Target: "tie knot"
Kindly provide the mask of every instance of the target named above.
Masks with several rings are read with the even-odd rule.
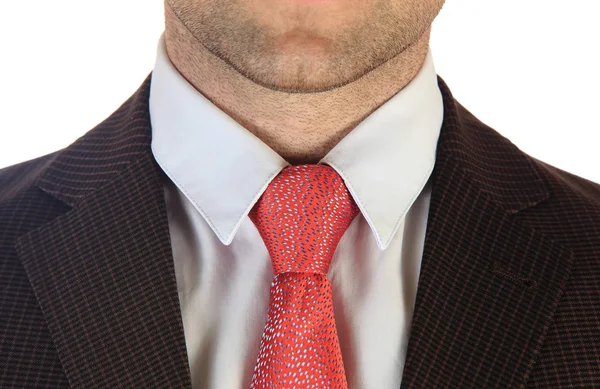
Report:
[[[249,216],[260,233],[272,259],[273,270],[276,275],[285,272],[313,272],[326,274],[338,242],[359,210],[347,189],[342,178],[334,169],[327,165],[307,164],[286,167],[271,182],[259,200],[251,210]]]

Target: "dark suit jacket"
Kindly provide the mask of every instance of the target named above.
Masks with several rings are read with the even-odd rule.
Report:
[[[475,117],[453,98],[446,84],[439,78],[445,110],[432,179],[432,196],[413,320],[401,388],[600,388],[600,186],[531,157]],[[151,134],[148,107],[150,75],[138,91],[107,119],[64,150],[0,170],[0,388],[190,388],[190,377],[181,318],[162,185],[164,178],[150,151]]]

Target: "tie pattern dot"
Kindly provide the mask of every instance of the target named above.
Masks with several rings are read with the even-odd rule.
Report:
[[[298,389],[311,388],[347,389],[347,382],[334,317],[331,283],[326,275],[338,243],[359,210],[338,173],[328,165],[312,164],[285,167],[271,182],[259,200],[251,210],[249,216],[257,228],[269,252],[275,277],[271,285],[268,318],[261,340],[258,357],[252,378],[251,389],[294,388]]]

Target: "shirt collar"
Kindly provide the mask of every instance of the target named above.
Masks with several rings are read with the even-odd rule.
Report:
[[[151,149],[156,160],[167,175],[201,214],[223,244],[230,245],[243,220],[260,197],[270,182],[282,169],[290,164],[261,140],[212,103],[200,93],[177,71],[168,58],[163,34],[159,40],[155,67],[152,75],[149,102],[152,131]],[[362,121],[318,162],[328,164],[340,174],[370,227],[380,249],[386,249],[405,215],[424,187],[434,167],[436,147],[443,117],[443,104],[430,48],[423,66],[411,82]]]

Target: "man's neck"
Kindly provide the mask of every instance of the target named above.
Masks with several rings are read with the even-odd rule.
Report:
[[[376,109],[401,90],[413,79],[423,65],[428,49],[430,29],[414,44],[395,57],[358,79],[343,86],[327,91],[312,93],[290,93],[273,90],[257,84],[245,77],[228,64],[208,51],[192,34],[169,7],[165,7],[166,29],[165,36],[168,56],[175,67],[195,88],[214,104],[268,145],[291,164],[316,163],[358,124]]]

